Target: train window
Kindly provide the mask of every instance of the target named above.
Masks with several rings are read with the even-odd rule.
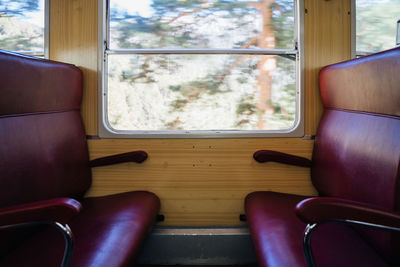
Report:
[[[47,56],[47,39],[48,41],[47,27],[45,27],[45,22],[47,17],[45,10],[45,6],[48,7],[46,0],[0,0],[0,49],[12,51],[29,55],[43,57]]]
[[[356,56],[360,56],[393,48],[396,44],[396,24],[400,17],[400,0],[355,0],[356,16],[355,25],[356,23],[355,44]]]
[[[298,10],[302,1],[284,0],[239,1],[235,0],[197,0],[191,1],[169,0],[146,0],[140,1],[110,0],[105,2],[100,11],[103,16],[103,33],[101,37],[103,77],[102,82],[99,132],[102,137],[168,137],[269,136],[303,136],[301,116],[301,36],[300,32],[301,20]]]

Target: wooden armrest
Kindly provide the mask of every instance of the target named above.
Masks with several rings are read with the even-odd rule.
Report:
[[[122,163],[128,162],[132,162],[141,163],[147,159],[148,158],[148,154],[144,151],[135,151],[131,152],[119,154],[104,157],[92,160],[89,162],[89,166],[92,167],[104,166]]]
[[[301,157],[288,154],[280,152],[269,150],[259,150],[254,153],[253,157],[256,161],[261,163],[268,162],[276,162],[285,164],[298,166],[305,167],[311,167],[312,163],[312,161],[306,158]]]

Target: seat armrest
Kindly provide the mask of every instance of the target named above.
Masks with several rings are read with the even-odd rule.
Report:
[[[69,222],[78,214],[82,207],[80,203],[74,199],[68,198],[55,198],[49,200],[34,202],[0,209],[0,227],[10,225],[26,223],[47,221],[52,222],[57,222],[62,224],[66,224]]]
[[[133,151],[131,152],[125,153],[108,156],[92,160],[89,162],[89,166],[92,167],[104,166],[116,164],[120,163],[131,162],[141,163],[147,159],[148,155],[145,151]]]
[[[312,161],[306,158],[301,157],[288,154],[276,151],[268,150],[259,150],[254,153],[253,157],[256,161],[261,163],[268,162],[275,162],[304,167],[311,167],[312,163]]]
[[[296,205],[296,213],[299,218],[306,223],[313,224],[331,220],[348,221],[354,221],[372,224],[395,228],[400,228],[400,214],[397,214],[390,211],[384,210],[376,206],[358,202],[338,198],[324,197],[307,198]]]

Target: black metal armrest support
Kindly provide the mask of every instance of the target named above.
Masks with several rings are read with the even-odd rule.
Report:
[[[55,198],[46,200],[17,205],[0,209],[0,230],[7,230],[20,228],[37,225],[51,225],[61,231],[64,237],[65,243],[64,255],[62,261],[61,266],[64,267],[68,266],[72,254],[73,246],[73,237],[72,232],[67,223],[69,223],[80,211],[82,207],[78,201],[70,198]]]
[[[0,231],[3,230],[9,230],[21,228],[38,225],[49,225],[57,228],[62,233],[64,238],[65,244],[64,252],[61,264],[60,266],[63,267],[68,267],[69,265],[73,250],[73,235],[71,230],[68,224],[64,224],[54,221],[34,221],[32,222],[27,222],[23,223],[15,224],[0,226]]]
[[[308,266],[313,267],[315,266],[311,246],[311,238],[313,233],[318,227],[320,225],[326,222],[335,222],[365,226],[385,230],[400,232],[400,215],[386,210],[383,210],[375,206],[348,200],[326,197],[316,197],[304,200],[297,204],[296,209],[297,216],[303,221],[309,224],[305,228],[303,239],[303,246],[304,252]]]
[[[253,158],[258,162],[262,163],[267,162],[274,162],[303,167],[311,167],[312,163],[312,161],[306,158],[301,157],[288,154],[276,151],[268,150],[258,150],[260,151],[256,151],[253,155]]]
[[[131,152],[130,152],[119,154],[104,157],[92,160],[89,162],[89,166],[92,167],[104,166],[122,163],[128,162],[132,162],[141,163],[147,159],[148,158],[148,154],[144,151],[133,151]]]

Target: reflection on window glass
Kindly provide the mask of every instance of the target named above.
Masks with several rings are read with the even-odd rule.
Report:
[[[280,56],[256,55],[110,55],[108,59],[108,121],[115,130],[275,130],[290,129],[294,124],[296,109],[295,60]]]
[[[231,0],[192,0],[188,1],[164,0],[143,0],[139,1],[117,0],[111,0],[110,9],[110,49],[124,48],[143,49],[190,48],[223,48],[228,49],[235,48],[294,49],[294,0],[257,1]]]
[[[400,20],[400,0],[356,0],[356,49],[357,53],[362,52],[376,52],[392,48],[395,46],[396,38],[396,23],[399,18]]]
[[[0,49],[15,51],[25,51],[38,52],[44,54],[44,0],[0,0]]]

